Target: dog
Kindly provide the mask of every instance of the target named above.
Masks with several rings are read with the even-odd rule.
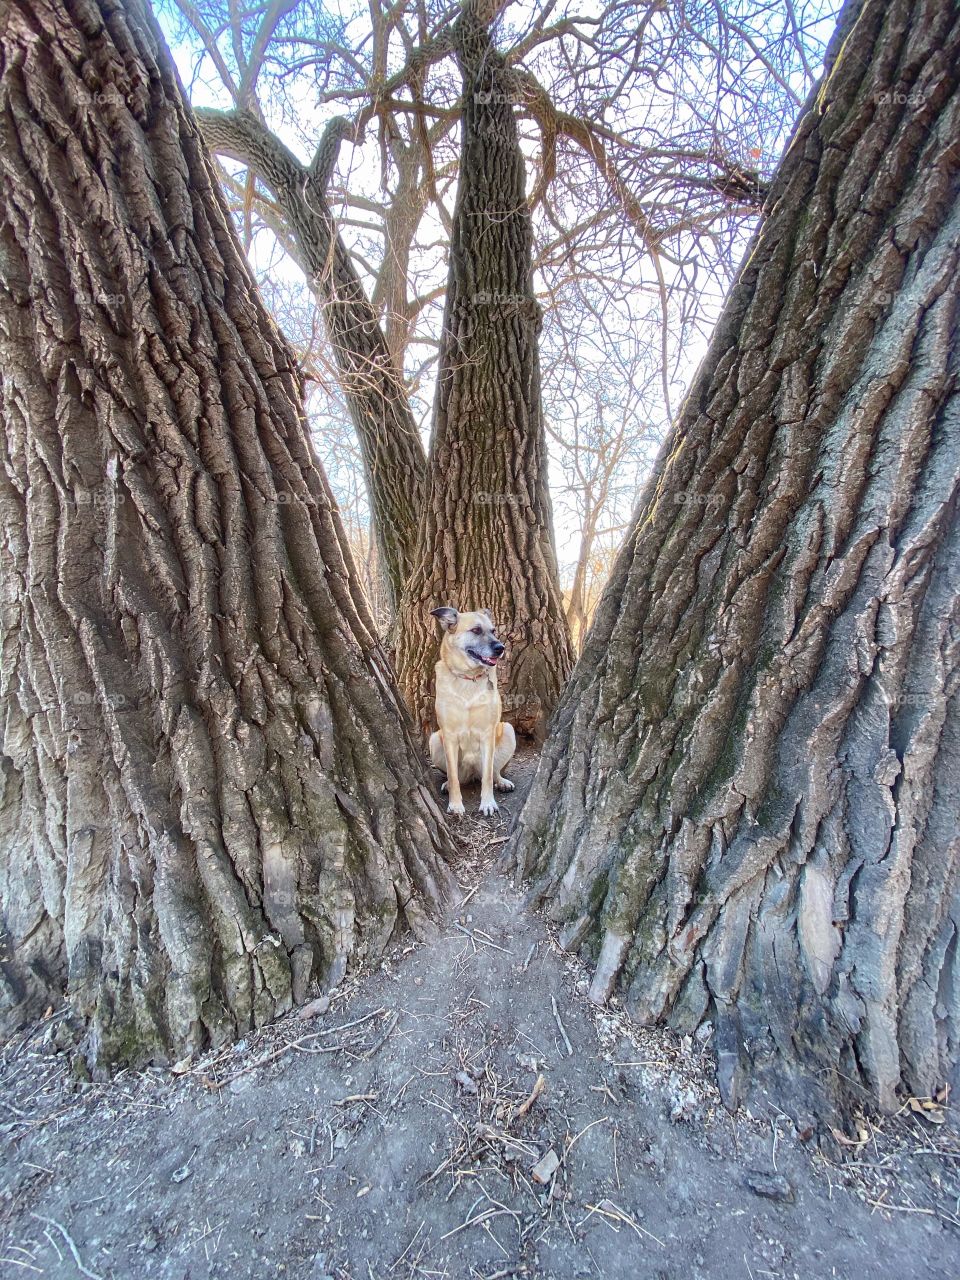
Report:
[[[514,783],[501,775],[516,750],[516,737],[513,725],[501,721],[502,704],[497,685],[496,665],[506,648],[496,636],[496,627],[488,610],[461,612],[446,606],[431,610],[445,628],[436,672],[435,707],[439,730],[430,736],[429,751],[432,764],[447,776],[448,812],[460,816],[465,813],[460,784],[479,779],[481,784],[480,813],[489,817],[499,812],[493,789],[513,791]]]

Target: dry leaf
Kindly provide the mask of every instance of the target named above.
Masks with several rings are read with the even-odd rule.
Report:
[[[920,1098],[910,1097],[908,1103],[911,1111],[925,1119],[929,1124],[942,1125],[945,1121],[946,1117],[944,1109],[935,1101],[929,1098]]]
[[[850,1138],[837,1128],[831,1128],[831,1134],[840,1145],[847,1147],[856,1148],[865,1144],[868,1140],[869,1135],[860,1136],[856,1139]],[[860,1135],[865,1134],[862,1129],[858,1131]]]

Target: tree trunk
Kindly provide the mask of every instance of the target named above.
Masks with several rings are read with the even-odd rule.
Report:
[[[462,609],[489,608],[510,645],[501,672],[505,717],[523,732],[538,733],[553,709],[572,666],[572,650],[560,592],[547,481],[538,348],[540,313],[532,291],[532,228],[525,198],[525,169],[503,63],[472,3],[467,3],[455,27],[455,43],[463,77],[462,162],[455,210],[427,497],[416,569],[400,607],[396,657],[398,678],[416,720],[424,728],[432,721],[432,692],[440,634],[429,609],[446,603]]]
[[[250,112],[201,109],[196,113],[209,148],[243,162],[272,189],[298,247],[300,263],[320,303],[326,331],[361,448],[373,529],[393,613],[414,569],[419,521],[426,493],[426,456],[409,404],[402,368],[391,354],[381,326],[336,227],[326,199],[326,190],[340,144],[350,128],[342,118],[330,122],[309,170]]]
[[[956,1062],[960,1009],[960,722],[958,699],[960,398],[957,335],[960,249],[960,11],[937,0],[869,0],[843,15],[822,85],[801,119],[772,189],[768,207],[690,395],[644,495],[556,721],[507,858],[563,927],[564,946],[587,949],[596,966],[590,996],[602,1003],[618,985],[637,1019],[687,1030],[712,1022],[723,1098],[734,1106],[749,1078],[795,1109],[868,1099],[889,1111],[900,1089],[928,1095]]]
[[[0,484],[3,514],[2,753],[0,896],[4,945],[1,993],[7,1016],[30,1017],[64,990],[90,1026],[89,1056],[99,1063],[189,1052],[269,1020],[306,995],[313,980],[335,982],[349,960],[377,957],[404,925],[421,934],[452,887],[446,834],[394,692],[328,487],[310,450],[296,369],[258,296],[154,20],[138,0],[14,0],[0,20],[0,290],[0,404],[7,435]]]

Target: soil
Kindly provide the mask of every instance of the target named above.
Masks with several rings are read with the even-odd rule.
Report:
[[[630,1025],[615,1003],[601,1011],[585,1000],[586,974],[495,868],[496,855],[534,764],[528,755],[512,768],[519,789],[502,800],[502,822],[462,821],[464,902],[436,941],[396,952],[378,971],[355,977],[309,1018],[296,1014],[230,1048],[199,1060],[88,1083],[76,1078],[57,1013],[7,1044],[0,1056],[0,1273],[5,1276],[261,1280],[366,1280],[647,1277],[653,1280],[855,1277],[952,1278],[960,1273],[960,1144],[947,1107],[917,1105],[879,1127],[864,1121],[840,1142],[797,1132],[782,1113],[728,1115],[719,1104],[708,1046]],[[469,813],[477,808],[476,787],[464,790]]]

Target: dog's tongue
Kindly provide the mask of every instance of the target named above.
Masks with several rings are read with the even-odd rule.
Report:
[[[481,659],[485,665],[490,666],[496,666],[498,659],[495,657],[482,657]]]

